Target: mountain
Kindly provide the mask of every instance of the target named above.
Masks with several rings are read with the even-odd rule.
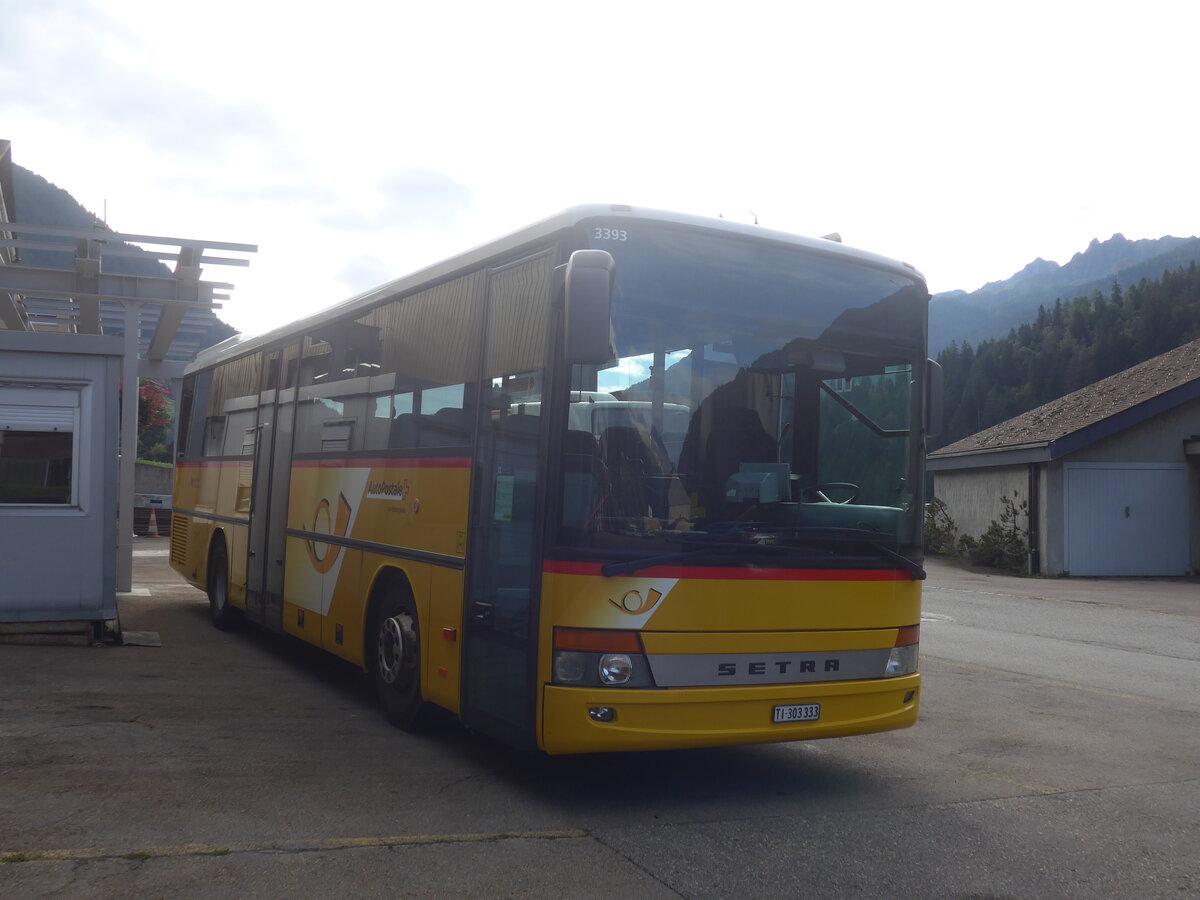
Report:
[[[952,343],[937,355],[945,376],[945,429],[934,448],[949,444],[1200,338],[1200,264],[1192,260],[1186,265],[1163,270],[1157,277],[1140,279],[1130,287],[1115,286],[1042,307],[1033,320],[1009,331],[1005,336],[983,341],[977,345]],[[1170,253],[1149,260],[1144,264],[1158,266]]]
[[[954,291],[934,295],[930,305],[930,351],[933,356],[954,342],[977,344],[984,340],[1001,337],[1013,329],[1036,318],[1039,306],[1052,307],[1055,302],[1109,291],[1115,282],[1124,288],[1200,260],[1200,238],[1169,237],[1132,241],[1117,233],[1106,241],[1093,240],[1086,250],[1076,254],[1064,265],[1038,258],[1006,280],[988,283],[974,292]]]
[[[75,229],[84,229],[113,233],[96,215],[85,208],[68,193],[30,170],[14,164],[12,168],[15,212],[14,219],[19,223]],[[27,265],[50,268],[70,268],[74,266],[75,239],[29,235],[40,242],[64,244],[64,251],[24,249],[20,251],[20,261]],[[126,275],[171,276],[171,269],[147,253],[144,258],[104,257],[104,272]],[[201,310],[197,315],[211,317],[211,323],[200,339],[200,348],[213,345],[235,334],[236,330],[207,310]],[[137,251],[141,248],[126,244],[127,248]]]

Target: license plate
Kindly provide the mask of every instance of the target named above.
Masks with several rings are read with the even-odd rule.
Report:
[[[780,705],[774,707],[773,723],[786,723],[818,720],[820,715],[820,703]]]

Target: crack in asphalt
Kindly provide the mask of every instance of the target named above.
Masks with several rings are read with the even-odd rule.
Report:
[[[496,842],[506,840],[566,840],[592,837],[587,831],[576,829],[535,831],[429,835],[411,835],[321,839],[302,841],[285,841],[256,844],[207,845],[195,844],[143,847],[135,850],[91,849],[0,852],[0,865],[35,862],[76,861],[89,861],[109,859],[129,859],[141,861],[153,859],[192,856],[220,856],[249,853],[292,853],[371,848],[388,848],[419,845]]]

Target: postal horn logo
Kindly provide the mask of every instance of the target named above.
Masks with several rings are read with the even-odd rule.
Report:
[[[331,510],[329,499],[321,498],[314,512],[312,529],[302,523],[302,528],[340,538],[345,537],[348,530],[352,510],[344,495],[339,492],[336,511]],[[325,574],[333,568],[342,550],[341,546],[306,539],[305,544],[310,564],[319,574]]]
[[[646,592],[644,596],[640,590],[628,590],[619,600],[610,598],[608,602],[626,614],[635,615],[646,613],[656,606],[663,597],[664,593],[650,587]]]

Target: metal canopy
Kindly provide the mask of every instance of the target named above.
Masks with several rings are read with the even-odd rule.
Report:
[[[73,229],[11,222],[12,192],[4,172],[9,142],[0,141],[0,326],[9,331],[123,335],[124,340],[122,383],[135,385],[139,376],[178,378],[203,345],[215,320],[212,310],[228,297],[233,284],[201,280],[202,265],[248,266],[246,258],[205,255],[207,251],[257,253],[256,245],[111,232],[106,229]],[[118,501],[117,591],[131,590],[134,481],[138,391],[123,391]],[[62,259],[63,265],[24,265],[21,252],[53,262]],[[175,264],[168,273],[153,263],[166,261]],[[130,244],[149,245],[151,250],[139,250]]]
[[[201,280],[201,265],[249,266],[248,258],[206,255],[206,251],[257,252],[255,245],[112,232],[98,229],[71,229],[12,222],[3,225],[0,240],[7,265],[0,265],[0,325],[13,330],[103,334],[125,334],[126,306],[138,305],[138,357],[150,363],[189,362],[202,347],[215,319],[212,311],[228,298],[232,283]],[[144,273],[147,261],[173,261],[173,272],[141,275],[134,266],[139,259]],[[27,265],[19,262],[22,250],[63,261],[63,265]],[[168,374],[181,370],[182,366],[143,365],[140,374]],[[132,243],[150,245],[146,251],[130,247]]]

